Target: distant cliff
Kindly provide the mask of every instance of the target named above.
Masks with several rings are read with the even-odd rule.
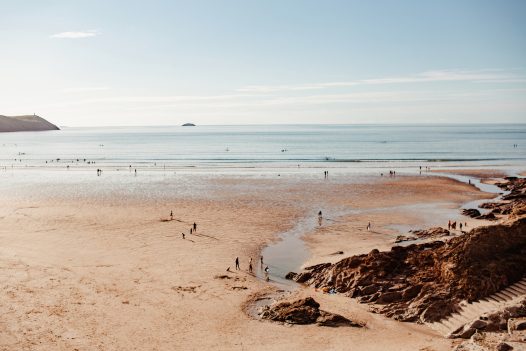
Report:
[[[56,130],[60,130],[57,126],[40,117],[35,115],[13,116],[11,117],[0,115],[0,132],[7,132],[30,131],[37,131]]]

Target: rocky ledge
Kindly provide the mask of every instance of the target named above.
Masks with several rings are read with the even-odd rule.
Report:
[[[305,298],[290,302],[282,302],[272,305],[263,307],[260,313],[261,318],[264,319],[291,324],[298,324],[302,325],[309,324],[316,324],[321,326],[336,327],[342,326],[363,327],[363,325],[352,321],[340,315],[321,310],[319,309],[320,305],[311,297]]]
[[[348,257],[333,264],[325,263],[306,268],[305,272],[288,274],[287,278],[328,291],[344,294],[365,303],[374,304],[373,310],[398,320],[407,321],[434,322],[446,317],[458,308],[459,302],[463,300],[474,301],[492,294],[520,280],[526,273],[526,218],[521,215],[514,215],[505,223],[476,228],[461,236],[452,238],[446,242],[438,241],[401,247],[395,246],[390,251],[382,252],[374,250],[367,254]],[[523,201],[526,182],[522,179],[514,178],[500,184],[501,188],[511,189],[511,201],[505,205],[511,207],[510,213],[515,213]]]

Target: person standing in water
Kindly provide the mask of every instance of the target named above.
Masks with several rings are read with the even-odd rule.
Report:
[[[269,281],[269,275],[270,271],[268,266],[266,266],[264,270],[265,274],[265,280],[268,281]]]
[[[237,257],[236,256],[235,263],[236,270],[239,270],[240,268],[239,262],[239,258]]]
[[[261,267],[263,267],[263,257],[261,254],[260,259]]]

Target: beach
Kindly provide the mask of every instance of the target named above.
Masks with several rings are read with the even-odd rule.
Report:
[[[306,241],[307,253],[289,253],[309,257],[302,265],[332,261],[344,256],[330,254],[342,250],[345,256],[369,252],[372,248],[389,249],[400,230],[423,228],[433,225],[446,225],[448,219],[461,218],[458,209],[463,203],[495,196],[480,192],[477,188],[448,178],[426,175],[382,177],[337,176],[332,179],[293,176],[257,179],[240,175],[229,177],[193,177],[180,196],[144,196],[148,189],[139,192],[118,190],[92,191],[72,186],[66,191],[56,192],[57,184],[39,184],[19,190],[15,187],[4,196],[0,216],[0,265],[5,281],[2,293],[5,302],[1,307],[0,345],[2,350],[48,350],[52,349],[105,350],[223,349],[228,350],[345,349],[350,345],[358,345],[363,350],[447,350],[452,343],[425,326],[398,322],[368,312],[367,307],[343,296],[326,295],[304,287],[286,287],[291,297],[314,296],[323,308],[366,324],[365,328],[331,328],[315,326],[289,326],[257,320],[246,313],[247,307],[258,293],[282,288],[278,278],[265,283],[260,272],[259,257],[262,248],[279,242],[279,234],[288,232],[300,222],[307,223],[301,240]],[[250,256],[255,261],[256,276],[247,273]],[[318,227],[316,219],[318,210],[323,210],[326,220]],[[264,257],[272,272],[279,269],[281,262],[270,262]],[[241,271],[234,270],[235,257],[240,257]],[[197,232],[189,235],[189,228],[197,222]],[[372,222],[372,231],[366,231],[367,222]]]

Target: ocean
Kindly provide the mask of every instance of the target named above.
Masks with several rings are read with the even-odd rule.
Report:
[[[6,167],[33,166],[54,165],[85,165],[84,159],[94,162],[100,166],[139,166],[218,169],[225,168],[312,167],[366,168],[391,167],[411,167],[424,164],[442,165],[460,163],[478,166],[522,166],[526,158],[526,124],[510,125],[246,125],[242,126],[150,127],[68,128],[59,131],[6,133],[0,134],[0,166]]]

